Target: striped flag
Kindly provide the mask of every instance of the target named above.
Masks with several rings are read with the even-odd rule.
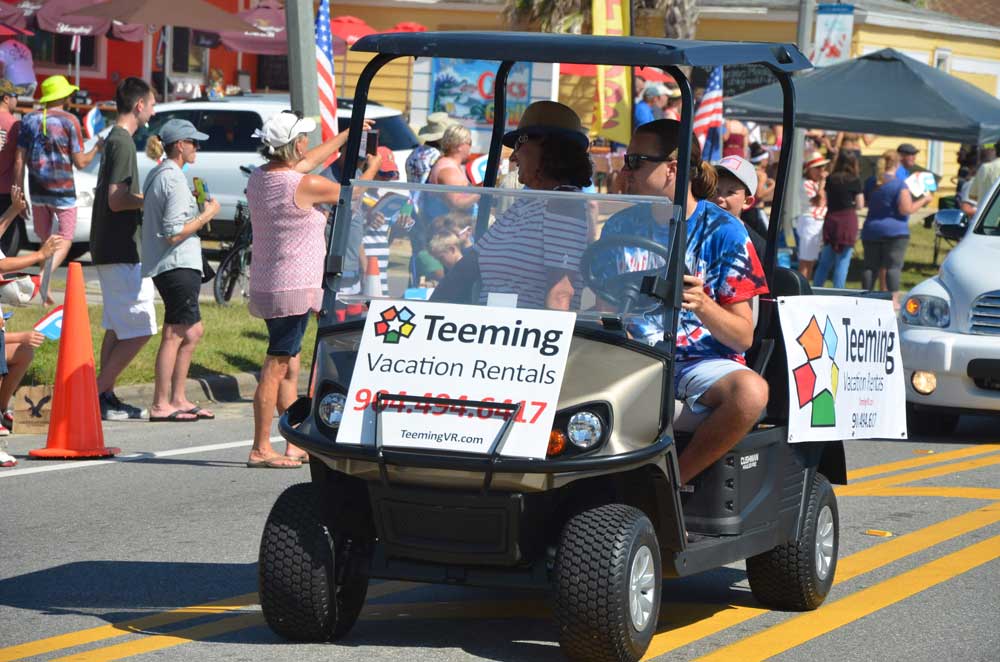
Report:
[[[693,131],[701,146],[703,159],[711,162],[718,161],[722,155],[722,128],[724,123],[723,112],[723,66],[715,66],[711,72],[705,91],[696,111],[693,126]]]
[[[336,114],[337,108],[333,62],[332,36],[330,26],[330,18],[329,0],[320,0],[316,20],[315,30],[316,36],[316,55],[322,140],[326,141],[337,135],[338,127]]]

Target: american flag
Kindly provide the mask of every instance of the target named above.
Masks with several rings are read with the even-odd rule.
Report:
[[[332,36],[330,26],[329,0],[320,0],[316,20],[315,30],[316,36],[316,54],[322,138],[323,142],[337,135],[338,127],[336,114],[337,108],[333,62]]]
[[[697,136],[702,148],[703,159],[709,161],[716,161],[722,158],[722,128],[724,123],[723,112],[723,66],[715,66],[711,72],[705,92],[699,104],[694,117],[693,132]]]

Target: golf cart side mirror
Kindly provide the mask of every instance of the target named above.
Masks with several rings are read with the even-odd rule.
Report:
[[[968,222],[968,218],[961,210],[955,209],[948,209],[946,210],[940,210],[935,213],[935,223],[937,233],[943,237],[950,240],[959,240],[964,236]]]

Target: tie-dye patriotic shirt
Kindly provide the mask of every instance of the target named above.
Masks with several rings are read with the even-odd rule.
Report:
[[[685,263],[690,273],[702,276],[705,281],[705,292],[717,302],[724,305],[747,301],[768,291],[762,266],[745,228],[740,221],[713,203],[701,200],[686,222],[687,246]],[[711,358],[728,358],[745,364],[743,355],[717,341],[692,311],[682,310],[679,319],[676,359],[684,361]],[[669,229],[654,221],[647,206],[636,206],[616,214],[607,221],[601,236],[632,235],[651,239],[665,246],[669,246]],[[664,266],[662,258],[636,246],[610,250],[604,268],[594,270],[607,276]],[[634,338],[653,345],[663,340],[663,308],[658,308],[628,321],[628,330]]]

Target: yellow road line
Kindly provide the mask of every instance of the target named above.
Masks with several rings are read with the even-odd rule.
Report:
[[[239,609],[257,603],[258,598],[256,593],[249,593],[221,600],[150,615],[131,620],[68,633],[0,649],[0,662],[8,662],[72,647],[80,646],[102,640],[134,633],[153,628],[161,627],[212,614],[220,614]]]
[[[728,662],[734,660],[745,662],[763,661],[944,582],[1000,557],[1000,536],[996,536],[955,552],[824,606],[817,610],[792,618],[700,658],[698,662]]]
[[[54,662],[99,662],[122,659],[208,638],[264,624],[264,617],[259,613],[249,613],[222,619],[165,634],[147,636],[140,639],[60,658]]]
[[[8,662],[131,634],[140,634],[147,630],[158,628],[214,614],[222,614],[258,604],[258,593],[248,593],[218,601],[176,609],[131,620],[63,634],[6,648],[0,650],[0,662]],[[369,586],[368,595],[369,600],[410,589],[418,585],[408,582],[383,582]]]
[[[837,496],[855,496],[866,495],[870,496],[873,491],[886,487],[910,483],[951,474],[992,466],[1000,463],[1000,454],[929,468],[855,483],[844,486],[837,486],[835,492]]]
[[[838,560],[835,581],[836,585],[956,537],[1000,521],[1000,504],[991,504],[984,507],[892,539]],[[766,613],[766,609],[745,605],[710,606],[712,610],[702,616],[696,609],[697,605],[682,605],[681,610],[688,609],[688,614],[682,619],[683,625],[655,635],[644,659],[649,659],[680,648]]]
[[[887,487],[874,491],[869,495],[884,497],[888,496],[957,498],[987,500],[1000,500],[1000,488],[953,487],[949,486],[901,486],[897,487]]]
[[[847,475],[849,481],[902,470],[926,466],[1000,451],[1000,444],[982,444],[953,451],[929,455],[851,470]]]

